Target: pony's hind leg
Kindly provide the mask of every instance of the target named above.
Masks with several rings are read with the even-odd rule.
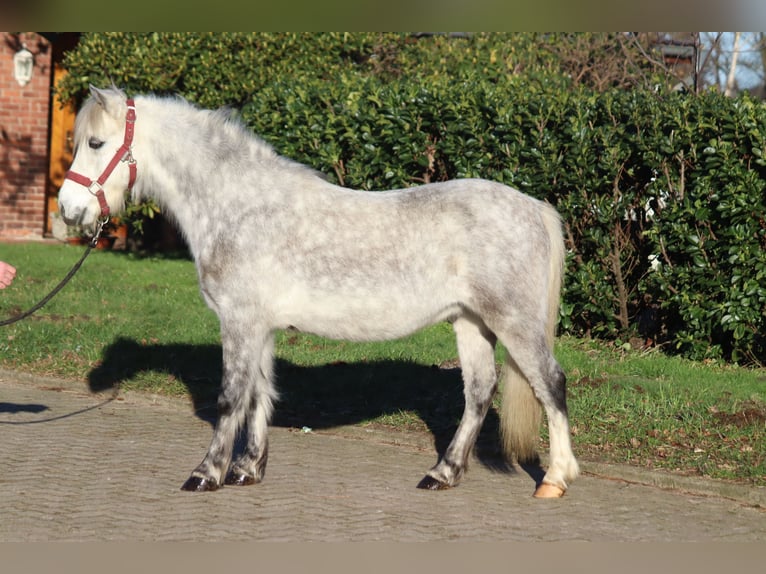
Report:
[[[517,331],[514,336],[506,337],[499,335],[512,359],[531,387],[534,394],[542,405],[548,421],[550,444],[550,458],[547,472],[534,495],[540,497],[561,497],[579,473],[579,466],[572,451],[566,397],[566,377],[542,334],[537,338],[529,332]]]
[[[218,400],[218,418],[211,443],[205,458],[192,472],[188,480],[183,484],[182,489],[189,491],[206,491],[217,490],[223,483],[223,479],[231,461],[235,439],[241,425],[248,413],[258,402],[258,372],[262,350],[269,340],[269,335],[254,333],[251,327],[249,333],[244,326],[239,328],[222,322],[223,369],[222,386]]]
[[[255,484],[261,481],[264,475],[268,456],[268,426],[273,410],[273,405],[277,397],[273,382],[273,362],[274,339],[272,335],[267,341],[262,351],[261,358],[256,376],[254,393],[251,398],[251,406],[247,414],[247,442],[244,451],[233,464],[225,480],[226,485],[246,485]]]
[[[418,488],[437,490],[448,488],[458,484],[466,468],[469,456],[477,438],[497,387],[497,382],[494,358],[495,336],[477,316],[464,316],[455,320],[453,327],[456,334],[458,351],[464,384],[465,407],[463,415],[455,435],[441,459],[418,484]]]

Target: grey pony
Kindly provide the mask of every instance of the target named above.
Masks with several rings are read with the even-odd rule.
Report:
[[[503,382],[501,429],[506,452],[520,462],[536,461],[542,410],[549,426],[550,454],[547,471],[535,494],[541,497],[562,496],[579,471],[571,446],[564,373],[552,353],[565,253],[560,218],[552,207],[505,185],[481,179],[463,179],[381,192],[357,191],[333,185],[312,170],[280,155],[225,111],[203,110],[178,97],[135,96],[136,118],[131,153],[138,169],[132,198],[152,197],[183,233],[195,262],[202,296],[220,320],[223,370],[217,421],[208,453],[181,488],[194,491],[216,490],[224,484],[245,485],[262,481],[268,456],[268,427],[278,395],[274,382],[274,339],[276,331],[291,328],[331,338],[364,341],[398,338],[437,322],[448,321],[454,328],[464,384],[465,410],[450,445],[417,486],[431,490],[458,485],[498,385],[493,354],[498,339],[508,351],[500,374]],[[125,93],[115,87],[92,90],[76,119],[73,170],[94,177],[103,170],[123,138],[127,109]],[[64,221],[92,226],[100,215],[94,190],[67,179],[58,194]],[[112,214],[124,208],[129,168],[121,163],[101,187]],[[232,461],[234,440],[241,427],[247,427],[246,448]]]

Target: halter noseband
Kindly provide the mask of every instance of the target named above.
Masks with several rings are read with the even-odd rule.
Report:
[[[136,115],[134,102],[132,98],[126,101],[128,108],[126,119],[124,142],[115,153],[111,160],[96,181],[69,169],[64,178],[69,179],[84,186],[97,198],[101,211],[101,217],[108,217],[110,212],[104,193],[103,186],[110,175],[120,161],[128,161],[129,173],[128,191],[132,188],[136,178],[136,162],[132,155],[132,144]]]

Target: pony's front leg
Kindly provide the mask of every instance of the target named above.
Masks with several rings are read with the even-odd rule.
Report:
[[[465,409],[457,431],[441,459],[417,485],[420,489],[439,490],[449,488],[458,484],[466,469],[470,453],[475,443],[497,388],[494,358],[496,338],[478,317],[459,317],[453,325],[457,338],[457,344],[464,385]]]
[[[235,438],[248,410],[253,408],[256,402],[255,393],[261,352],[268,337],[255,335],[252,331],[248,332],[243,328],[238,329],[222,322],[223,370],[222,387],[218,400],[218,418],[210,446],[203,462],[192,471],[191,475],[183,485],[181,490],[194,491],[212,491],[220,488],[231,461]]]
[[[234,463],[225,480],[226,485],[246,485],[255,484],[261,481],[264,475],[268,456],[268,426],[273,410],[273,404],[278,397],[273,384],[273,366],[274,336],[269,336],[265,343],[261,352],[261,357],[256,375],[254,393],[251,399],[251,406],[247,413],[247,443],[244,451]]]

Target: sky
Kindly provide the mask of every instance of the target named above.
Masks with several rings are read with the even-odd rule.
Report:
[[[763,83],[764,77],[760,55],[755,46],[758,34],[754,32],[743,32],[738,46],[739,52],[737,70],[737,81],[739,89],[747,89]],[[721,38],[721,46],[730,61],[734,46],[734,32],[724,32]],[[710,43],[720,33],[716,32],[704,32],[701,37],[703,45],[703,56],[708,53]],[[728,69],[719,71],[718,85],[725,86]],[[761,73],[755,73],[745,64],[752,63]]]

